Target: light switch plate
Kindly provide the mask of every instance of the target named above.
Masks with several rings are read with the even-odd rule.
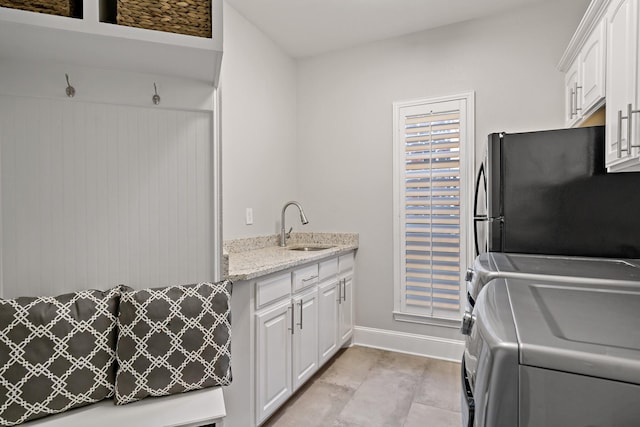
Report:
[[[253,209],[251,208],[246,208],[245,217],[246,226],[247,225],[252,225],[253,223]]]

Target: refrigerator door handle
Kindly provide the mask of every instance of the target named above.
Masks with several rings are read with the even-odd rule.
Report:
[[[474,223],[473,225],[474,229],[474,233],[475,255],[479,255],[478,230],[478,222],[488,221],[487,215],[478,215],[478,199],[480,188],[481,181],[482,179],[483,188],[486,196],[487,192],[487,185],[484,161],[480,166],[477,176],[475,185],[474,204],[474,213],[473,211]],[[488,210],[488,206],[485,206],[485,212],[489,211]],[[485,245],[485,252],[486,250],[486,243]]]
[[[479,251],[478,232],[478,223],[480,222],[484,222],[491,221],[486,216],[482,216],[480,217],[475,217],[474,220],[474,240],[475,252],[475,256],[477,256],[481,253]],[[487,248],[485,243],[485,245],[485,252]]]
[[[487,184],[485,170],[485,166],[483,162],[480,166],[476,179],[475,187],[474,202],[474,217],[478,217],[478,199],[481,179],[482,179],[483,187],[486,195],[487,188]]]

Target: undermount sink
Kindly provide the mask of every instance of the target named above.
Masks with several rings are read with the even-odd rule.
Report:
[[[323,246],[297,246],[287,247],[288,250],[297,251],[320,251],[336,247],[334,246],[329,245],[325,245]]]

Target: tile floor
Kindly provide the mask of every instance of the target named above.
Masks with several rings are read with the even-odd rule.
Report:
[[[310,380],[277,412],[263,425],[270,427],[442,427],[460,426],[460,364],[359,346],[354,346],[342,351]]]

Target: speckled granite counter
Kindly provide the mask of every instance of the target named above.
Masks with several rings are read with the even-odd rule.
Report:
[[[358,248],[359,238],[357,233],[292,233],[287,242],[287,247],[304,246],[333,246],[330,248],[317,251],[294,251],[278,246],[279,239],[278,235],[232,240],[224,242],[223,267],[227,273],[226,277],[234,281],[247,280],[325,258],[342,254]]]

